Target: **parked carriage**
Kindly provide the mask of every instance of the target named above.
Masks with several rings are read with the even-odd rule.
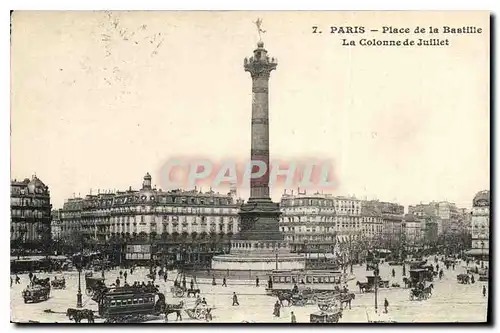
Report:
[[[57,276],[51,281],[51,285],[53,289],[65,289],[66,286],[65,279],[64,277],[60,278],[57,277]]]
[[[389,288],[389,280],[382,280],[379,275],[377,278],[379,288]],[[371,288],[374,288],[375,284],[376,278],[375,276],[367,276],[367,281],[369,286],[371,286]]]
[[[22,296],[24,300],[24,303],[33,302],[31,303],[42,301],[48,300],[48,299],[50,295],[50,285],[33,285],[28,287],[22,291]]]
[[[488,275],[486,274],[479,274],[478,282],[479,281],[488,281],[489,279],[488,280]]]
[[[90,272],[85,274],[85,292],[87,296],[92,297],[93,297],[95,293],[99,291],[104,287],[105,287],[105,279],[101,277],[93,277],[92,273]]]

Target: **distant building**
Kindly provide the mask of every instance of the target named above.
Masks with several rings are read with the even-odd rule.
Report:
[[[284,234],[286,240],[294,252],[322,253],[327,252],[332,253],[337,252],[336,248],[340,245],[346,245],[351,241],[360,237],[362,231],[361,208],[361,201],[352,197],[335,197],[329,194],[324,195],[319,193],[309,194],[305,192],[297,194],[285,194],[282,195],[280,206],[282,213],[280,223],[280,229]]]
[[[120,260],[181,260],[189,262],[209,262],[214,254],[229,252],[231,235],[238,232],[238,210],[242,201],[236,198],[236,193],[233,188],[229,194],[221,194],[211,191],[203,193],[196,190],[189,191],[175,190],[165,192],[152,188],[150,175],[146,173],[141,190],[120,191],[113,193],[100,193],[80,198],[69,199],[63,206],[63,234],[66,239],[75,239],[80,233],[88,246],[101,247],[114,244],[114,252],[120,252]]]
[[[429,217],[434,219],[437,223],[438,231],[438,235],[449,233],[450,231],[459,220],[459,210],[454,203],[446,202],[447,201],[435,202],[434,201],[427,204],[420,204],[413,206],[409,206],[408,213],[413,214],[420,217]]]
[[[362,214],[366,217],[364,222],[366,233],[365,231],[365,236],[371,239],[377,239],[378,246],[391,249],[395,249],[401,243],[402,231],[402,223],[404,216],[404,206],[396,203],[386,202],[375,200],[370,201],[363,201],[362,205],[366,208],[366,212],[371,211],[370,215]]]
[[[422,247],[424,243],[425,227],[425,219],[419,216],[417,216],[411,213],[409,213],[404,216],[403,224],[404,242],[406,247],[412,249],[418,248]]]
[[[12,248],[20,248],[36,250],[48,250],[46,246],[50,245],[51,235],[51,213],[50,192],[48,187],[37,177],[33,176],[31,180],[27,178],[22,181],[11,180],[11,199],[10,203],[11,211],[11,218],[10,239]]]

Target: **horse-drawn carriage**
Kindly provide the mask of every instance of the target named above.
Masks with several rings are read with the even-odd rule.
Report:
[[[470,276],[466,274],[458,274],[457,277],[457,282],[460,284],[469,284],[470,282]]]
[[[338,323],[340,319],[341,317],[342,319],[342,310],[338,310],[340,311],[332,313],[322,312],[318,312],[310,314],[310,323]]]
[[[211,312],[214,308],[209,307],[205,304],[199,304],[194,307],[195,308],[185,309],[185,311],[187,314],[191,319],[204,320],[208,321],[212,319],[212,315]]]
[[[413,300],[417,300],[422,301],[420,300],[425,300],[431,297],[432,294],[433,284],[428,285],[430,286],[424,287],[423,284],[420,284],[414,288],[410,289],[409,299],[413,301]]]
[[[367,276],[367,282],[361,282],[357,281],[356,285],[360,288],[360,292],[370,292],[374,290],[376,281],[377,281],[378,285],[377,284],[378,288],[389,288],[389,280],[382,280],[380,276],[376,276],[378,277],[371,275],[373,276]]]
[[[35,302],[48,300],[50,293],[51,288],[50,287],[49,278],[41,280],[35,281],[25,289],[21,292],[24,300],[24,303],[28,303],[28,301]]]
[[[85,274],[85,287],[86,285],[85,291],[86,295],[90,297],[93,297],[95,293],[100,291],[104,286],[105,288],[105,279],[101,277],[94,277],[92,273],[90,272],[89,272]]]
[[[161,297],[159,293],[156,301],[155,302],[156,293],[152,292],[146,292],[142,289],[138,288],[121,288],[109,291],[102,295],[98,301],[98,312],[101,317],[106,319],[107,323],[141,322],[146,320],[147,316],[153,315],[157,316],[164,312],[166,306],[165,303],[165,296]]]
[[[55,279],[51,281],[51,285],[53,289],[65,289],[66,286],[65,279],[64,277],[60,278],[58,278],[57,276],[53,278]]]
[[[426,281],[431,282],[433,281],[433,271],[423,268],[419,268],[421,269],[413,269],[409,271],[410,278],[403,278],[403,281],[407,287],[411,288],[416,286]]]
[[[488,275],[486,274],[479,274],[478,282],[479,281],[488,281],[489,279],[488,280]]]

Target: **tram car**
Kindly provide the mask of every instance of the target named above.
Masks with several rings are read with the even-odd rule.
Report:
[[[340,284],[347,282],[347,274],[338,271],[320,270],[274,270],[269,274],[268,283],[266,290],[266,295],[276,295],[283,292],[290,292],[296,285],[300,292],[305,290],[317,292],[333,292],[339,290]]]
[[[113,290],[103,295],[98,304],[98,312],[101,317],[106,319],[109,322],[114,322],[124,318],[134,318],[150,315],[157,315],[165,308],[156,304],[155,296],[158,295],[154,292],[146,292],[138,288],[125,290],[121,289]]]
[[[25,289],[22,292],[22,296],[24,300],[24,303],[33,302],[31,303],[42,301],[48,300],[48,299],[50,295],[50,286],[34,285],[33,286],[29,286]]]
[[[66,286],[65,279],[64,277],[59,277],[55,276],[53,280],[51,281],[51,285],[53,289],[65,289]]]

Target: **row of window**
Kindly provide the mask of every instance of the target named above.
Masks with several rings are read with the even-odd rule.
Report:
[[[273,282],[276,283],[294,283],[292,284],[298,283],[303,284],[308,283],[306,284],[321,283],[329,283],[331,284],[336,283],[340,283],[341,281],[341,277],[325,276],[306,276],[305,281],[302,277],[299,282],[299,277],[285,276],[273,276]]]
[[[147,304],[154,303],[154,297],[145,297],[143,298],[126,299],[118,300],[111,300],[109,304],[110,304],[111,307],[121,307],[130,305],[141,304]]]

